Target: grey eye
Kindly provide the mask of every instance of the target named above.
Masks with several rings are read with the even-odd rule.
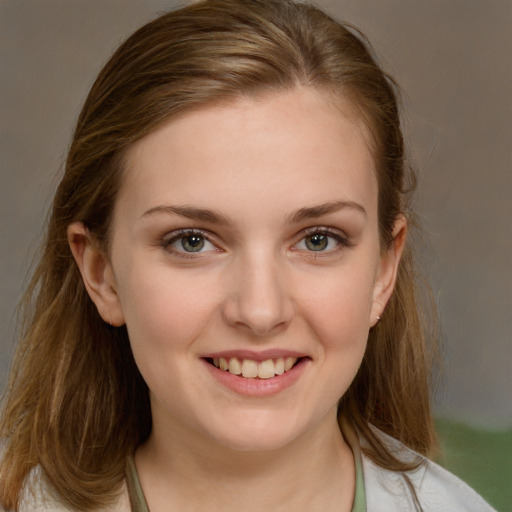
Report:
[[[175,253],[190,254],[194,253],[197,254],[216,250],[216,246],[210,241],[207,236],[199,232],[184,230],[173,235],[171,232],[169,239],[163,241],[163,247]]]
[[[180,244],[184,251],[189,252],[199,252],[204,248],[205,244],[205,240],[203,236],[196,234],[192,234],[188,235],[180,237]]]
[[[305,240],[305,245],[308,250],[313,251],[323,251],[328,247],[329,243],[329,237],[324,234],[317,233],[306,237]]]
[[[325,229],[308,232],[295,246],[295,248],[306,252],[331,253],[343,247],[347,247],[350,245],[347,239],[339,234]]]

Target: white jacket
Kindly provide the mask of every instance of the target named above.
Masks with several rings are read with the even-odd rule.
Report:
[[[407,476],[414,489],[423,512],[497,512],[464,482],[438,465],[427,459],[423,458],[424,463],[418,469],[408,472]],[[352,449],[357,466],[362,467],[363,473],[367,512],[411,512],[416,510],[413,496],[403,474],[384,469],[374,463],[361,452],[360,446],[365,442],[343,428],[343,432]],[[58,502],[44,485],[37,468],[29,476],[32,492],[26,492],[19,512],[68,512],[72,510]],[[399,442],[380,432],[380,435],[388,447],[403,460],[409,460],[420,456]],[[117,502],[114,506],[99,512],[142,512],[142,510],[131,511],[127,488],[124,486]],[[5,512],[0,506],[0,511]]]
[[[457,477],[431,461],[425,460],[424,464],[414,471],[406,473],[413,486],[420,504],[424,512],[495,512],[493,508],[484,501],[482,497]],[[379,467],[368,458],[364,456],[362,457],[367,506],[367,512],[408,512],[416,510],[414,506],[414,499],[410,490],[407,485],[403,475]]]

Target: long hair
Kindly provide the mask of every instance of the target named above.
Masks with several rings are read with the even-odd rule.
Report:
[[[126,455],[147,439],[151,430],[151,414],[147,387],[135,365],[125,327],[113,328],[102,320],[86,291],[67,243],[67,225],[80,220],[107,251],[112,214],[122,177],[124,154],[132,144],[175,116],[200,106],[234,98],[291,89],[298,86],[312,87],[349,100],[355,106],[370,135],[378,182],[379,227],[382,249],[391,241],[394,221],[400,212],[412,220],[407,201],[412,175],[405,157],[396,84],[376,63],[367,40],[352,27],[335,21],[314,6],[287,0],[207,0],[165,14],[139,29],[121,45],[96,79],[79,116],[60,184],[54,199],[41,258],[22,303],[23,323],[0,425],[0,435],[6,442],[0,469],[0,502],[8,509],[17,509],[26,475],[37,465],[63,502],[82,511],[112,503],[123,481]],[[368,454],[379,465],[396,470],[410,469],[412,464],[395,459],[368,425],[373,424],[421,453],[427,453],[434,442],[428,387],[429,368],[427,338],[424,329],[411,248],[407,247],[400,265],[397,284],[381,321],[371,330],[366,353],[357,376],[338,406],[340,415],[348,416],[372,447]]]

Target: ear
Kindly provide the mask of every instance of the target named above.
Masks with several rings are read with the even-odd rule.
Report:
[[[405,245],[407,230],[407,221],[403,215],[398,215],[395,221],[393,229],[393,238],[390,245],[382,251],[378,271],[374,288],[373,299],[370,318],[371,322],[370,326],[373,327],[379,320],[393,291],[397,277],[399,264]]]
[[[103,320],[113,326],[119,326],[125,323],[121,305],[117,292],[115,280],[111,264],[108,258],[100,248],[98,243],[91,235],[82,222],[76,222],[68,225],[67,232],[68,242],[75,260],[79,268],[85,286],[90,297],[96,306],[99,313]]]

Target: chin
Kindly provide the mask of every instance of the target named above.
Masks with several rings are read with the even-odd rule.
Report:
[[[248,414],[242,417],[233,418],[228,425],[225,424],[226,416],[223,425],[218,425],[216,432],[211,430],[212,425],[210,424],[209,436],[215,440],[218,444],[236,452],[267,452],[281,449],[292,444],[308,430],[307,425],[299,426],[288,416],[287,418],[279,417],[268,413],[260,412],[256,414]]]
[[[279,450],[291,444],[295,440],[295,436],[283,436],[282,432],[276,435],[269,434],[268,432],[251,432],[246,435],[241,436],[239,431],[237,437],[233,436],[219,440],[224,447],[235,452],[270,452]]]

